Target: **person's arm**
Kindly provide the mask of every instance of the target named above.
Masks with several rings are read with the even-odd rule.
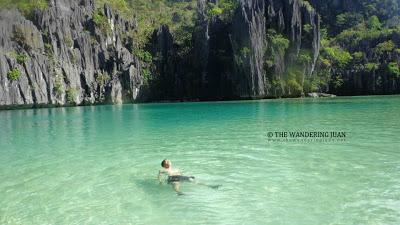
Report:
[[[157,179],[160,184],[161,184],[161,177],[162,173],[160,169],[158,172],[158,174]]]
[[[157,178],[160,184],[162,184],[162,179],[161,181],[162,175],[165,173],[163,171],[159,170],[159,172]]]

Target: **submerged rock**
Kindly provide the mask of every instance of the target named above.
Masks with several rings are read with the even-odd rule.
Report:
[[[312,92],[313,93],[308,93],[307,96],[310,97],[314,98],[325,97],[336,97],[336,95],[324,93]]]

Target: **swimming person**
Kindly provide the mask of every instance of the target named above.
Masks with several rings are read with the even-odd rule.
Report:
[[[183,193],[179,190],[181,181],[182,182],[192,182],[199,185],[203,185],[215,189],[221,186],[222,185],[209,185],[197,182],[194,176],[183,176],[179,170],[176,170],[172,168],[172,163],[169,159],[164,159],[161,163],[162,168],[159,172],[158,175],[158,179],[161,184],[163,175],[167,175],[168,176],[167,181],[167,183],[172,185],[173,189],[175,190],[178,195],[182,195]]]

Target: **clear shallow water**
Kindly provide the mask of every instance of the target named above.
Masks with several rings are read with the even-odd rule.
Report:
[[[323,99],[297,99],[231,102],[127,105],[4,111],[0,111],[0,224],[230,224],[400,224],[400,96]],[[177,196],[168,185],[159,185],[155,178],[163,158],[168,158],[187,175],[196,176],[201,182],[224,185],[217,190],[185,183],[181,190],[187,195]],[[268,142],[267,133],[272,131],[347,131],[346,141],[338,142]]]

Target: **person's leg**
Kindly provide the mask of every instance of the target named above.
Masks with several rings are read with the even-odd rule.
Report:
[[[221,186],[223,185],[211,185],[199,182],[196,180],[192,180],[193,183],[198,185],[205,186],[210,188],[217,189]]]
[[[180,182],[173,182],[171,183],[174,190],[178,195],[183,195],[183,193],[179,190],[180,186]]]

